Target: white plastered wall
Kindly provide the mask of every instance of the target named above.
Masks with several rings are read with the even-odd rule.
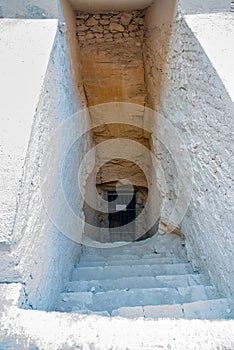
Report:
[[[56,32],[57,24],[57,20],[33,21],[28,20],[4,19],[0,19],[0,26],[1,34],[0,49],[1,53],[0,62],[0,71],[1,79],[0,84],[1,106],[0,137],[0,163],[1,161],[0,174],[1,179],[0,186],[0,241],[7,241],[11,239],[13,230],[15,216],[17,209],[17,196],[20,191],[23,168],[30,136],[31,128],[35,111],[41,92]]]
[[[71,271],[80,254],[80,245],[61,233],[48,214],[48,209],[44,205],[41,190],[41,167],[55,130],[58,126],[72,115],[80,110],[85,103],[82,86],[77,86],[78,58],[78,53],[68,45],[75,41],[70,37],[72,22],[69,12],[64,11],[59,22],[55,21],[47,31],[52,31],[54,36],[50,46],[47,50],[48,60],[42,81],[42,85],[34,109],[29,116],[29,135],[32,130],[26,154],[21,153],[24,167],[24,173],[18,203],[18,209],[15,221],[13,240],[15,245],[13,253],[18,264],[18,269],[21,273],[24,286],[23,306],[38,309],[54,310],[59,295],[66,279],[68,279]],[[79,194],[74,193],[74,190],[68,180],[76,181],[77,172],[77,166],[81,161],[83,155],[89,147],[89,141],[87,137],[80,148],[79,141],[76,148],[72,150],[73,159],[68,159],[66,173],[61,175],[64,182],[64,188],[70,200],[71,207],[76,207],[76,213],[82,215],[83,200]],[[42,29],[47,20],[39,21],[17,20],[18,26],[23,26],[22,30],[28,32],[27,27],[32,34],[36,24]],[[54,155],[55,159],[60,152],[60,148],[73,130],[69,129],[62,134],[61,143],[58,139],[58,148]],[[54,203],[54,207],[58,211],[62,221],[66,223],[69,219],[60,207],[60,203]],[[43,46],[41,41],[45,40],[46,31],[42,32],[36,43],[38,50]],[[53,166],[49,166],[44,178],[50,178],[55,170]],[[86,128],[85,119],[83,123],[76,125],[79,132]],[[33,57],[35,50],[31,50],[29,60],[34,60],[39,64],[37,57]],[[54,192],[56,184],[52,184],[49,196]],[[21,49],[29,42],[21,40]],[[21,101],[22,105],[27,104],[26,96]],[[77,55],[76,67],[71,63],[75,61],[75,54]],[[29,86],[33,87],[33,80],[29,81]],[[75,36],[75,30],[71,34]],[[79,229],[83,230],[82,224]],[[81,232],[77,232],[78,237]]]
[[[233,236],[233,167],[231,161],[233,157],[233,124],[234,118],[233,91],[233,52],[231,44],[234,34],[233,13],[200,14],[188,15],[184,18],[179,11],[174,17],[169,16],[157,18],[157,10],[160,5],[157,1],[146,13],[146,24],[149,29],[145,47],[145,59],[146,79],[148,91],[148,102],[151,107],[158,111],[171,122],[177,133],[183,140],[192,160],[193,180],[193,190],[188,210],[181,224],[181,231],[185,235],[187,249],[195,267],[200,268],[209,274],[213,283],[225,294],[233,294],[234,289],[233,278],[234,267],[233,258],[234,241]],[[175,165],[168,151],[153,136],[153,147],[166,181],[166,188],[159,176],[158,181],[163,198],[167,198],[167,205],[163,207],[162,216],[166,218],[174,204],[177,197],[177,173]],[[192,13],[201,12],[217,12],[223,9],[221,1],[214,3],[204,2],[203,10],[195,11],[189,2],[187,6]],[[178,2],[180,10],[182,2]]]
[[[234,118],[233,89],[233,68],[230,63],[233,54],[228,38],[234,38],[233,14],[211,14],[209,15],[194,15],[179,19],[174,24],[174,30],[165,70],[161,101],[161,113],[171,121],[183,139],[191,156],[193,172],[193,190],[190,205],[181,225],[181,229],[185,236],[189,253],[195,264],[210,275],[212,281],[222,292],[233,295],[234,288],[233,279],[234,266],[233,259],[234,240],[233,235],[233,166],[231,160],[233,156],[233,139],[232,132]],[[173,172],[171,168],[171,175],[173,181]],[[229,74],[227,74],[227,67],[229,67]]]

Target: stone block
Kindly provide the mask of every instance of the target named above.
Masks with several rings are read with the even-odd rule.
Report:
[[[113,32],[124,32],[125,30],[124,26],[120,25],[122,24],[116,23],[110,23],[110,30]]]
[[[97,20],[93,17],[89,18],[85,23],[86,25],[90,27],[95,26],[99,25],[98,24],[98,20]]]
[[[126,13],[122,15],[120,20],[121,24],[125,26],[129,25],[132,19],[132,14],[130,13]]]

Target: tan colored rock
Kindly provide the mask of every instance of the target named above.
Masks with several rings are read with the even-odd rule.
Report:
[[[87,40],[89,39],[86,40],[85,45],[86,43],[90,45],[91,44],[92,44],[96,43],[96,39],[94,38],[90,38],[92,39]]]
[[[105,39],[110,39],[111,38],[112,40],[113,35],[112,34],[108,32],[109,33],[105,34]]]
[[[120,13],[117,13],[112,16],[112,20],[120,19],[121,16]]]
[[[123,159],[114,159],[110,161],[109,161],[102,166],[99,171],[97,175],[97,185],[101,185],[101,184],[113,182],[125,179],[126,180],[128,180],[135,185],[140,186],[147,187],[147,180],[144,173],[143,172],[136,164],[130,161]],[[144,197],[142,200],[144,201]]]
[[[89,14],[77,14],[76,18],[79,19],[87,20],[89,18]]]
[[[134,23],[135,23],[141,26],[144,25],[144,18],[141,18],[137,17],[134,19]]]
[[[103,19],[109,19],[113,16],[110,14],[104,14],[100,17]]]
[[[110,31],[115,32],[115,31],[120,32],[124,32],[125,30],[124,26],[120,25],[122,24],[116,23],[110,23]]]
[[[129,25],[132,19],[132,14],[130,13],[124,13],[121,17],[120,22],[121,20],[121,24],[125,26]]]
[[[86,40],[85,36],[79,36],[79,39],[77,40],[81,41],[85,41]]]
[[[93,17],[89,18],[85,23],[86,25],[90,27],[95,26],[99,25],[98,24],[98,21]]]
[[[109,25],[110,24],[110,20],[108,19],[101,19],[100,22],[101,25]]]
[[[93,26],[95,27],[91,27],[90,30],[95,33],[101,33],[103,30],[104,29],[100,26]]]
[[[138,29],[138,26],[135,24],[131,24],[128,26],[128,30],[130,31],[134,31]]]
[[[130,102],[144,105],[146,100],[146,94],[143,59],[141,47],[131,46],[128,45],[127,47],[123,44],[116,45],[116,43],[111,44],[112,37],[108,38],[105,35],[103,46],[98,47],[86,45],[81,51],[81,62],[84,81],[89,106],[107,102]]]
[[[83,25],[85,24],[85,20],[80,20],[80,19],[76,21],[76,26]]]
[[[171,233],[181,236],[182,236],[181,230],[180,227],[176,226],[171,223],[167,222],[162,218],[161,217],[159,228],[159,234],[164,235],[162,234]]]
[[[102,38],[103,38],[103,34],[101,33],[96,33],[95,36],[97,39]]]
[[[114,33],[114,35],[113,35],[115,39],[119,39],[124,37],[123,36],[122,33]]]
[[[87,35],[87,32],[81,31],[82,32],[77,32],[77,33],[79,37],[83,37],[83,36]]]
[[[125,38],[119,38],[114,41],[118,44],[123,44],[125,40],[123,39]]]
[[[143,37],[144,33],[143,31],[136,31],[136,36],[139,37]]]
[[[90,33],[89,32],[86,36],[86,38],[87,40],[92,39],[94,38],[94,34]]]
[[[85,25],[79,25],[77,29],[79,34],[80,31],[86,31],[90,28]]]
[[[105,42],[104,38],[96,38],[96,43],[100,44],[101,43]]]

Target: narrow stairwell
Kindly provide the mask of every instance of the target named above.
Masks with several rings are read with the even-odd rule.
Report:
[[[74,269],[72,277],[61,296],[56,311],[86,314],[96,314],[104,316],[118,316],[130,318],[140,317],[149,318],[159,318],[164,317],[194,319],[211,319],[232,318],[232,312],[229,300],[219,295],[214,286],[210,285],[209,281],[202,273],[193,270],[192,266],[187,257],[183,242],[179,236],[171,234],[155,237],[142,242],[136,242],[122,247],[110,249],[99,249],[84,247],[80,261]]]

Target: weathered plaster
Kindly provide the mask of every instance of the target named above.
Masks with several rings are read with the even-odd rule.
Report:
[[[234,51],[230,45],[233,41],[234,35],[234,15],[231,13],[223,13],[218,14],[205,14],[193,16],[186,16],[185,19],[190,28],[204,50],[214,68],[217,72],[232,100],[234,101],[234,68],[233,64],[234,60]]]
[[[0,93],[1,97],[0,160],[1,165],[0,172],[1,177],[0,190],[0,240],[7,240],[12,235],[15,215],[17,210],[17,196],[20,191],[23,168],[27,150],[33,119],[40,96],[45,75],[50,56],[50,52],[53,44],[56,32],[57,24],[57,20],[33,21],[28,20],[4,19],[0,19],[0,26],[1,35],[0,48],[1,53],[0,62],[0,72],[1,78]]]
[[[73,9],[70,4],[67,0],[61,0],[59,9],[60,11],[60,16],[59,20],[60,24],[60,30],[65,31],[67,39],[70,53],[72,71],[74,83],[76,85],[82,106],[82,107],[86,107],[87,103],[84,91],[83,80],[81,74],[80,53],[80,49],[77,41],[76,30],[76,25],[75,14]]]
[[[161,111],[173,124],[177,129],[185,142],[192,158],[194,180],[191,202],[187,214],[182,223],[182,231],[186,237],[187,247],[191,255],[203,269],[209,273],[214,283],[223,291],[233,294],[234,289],[233,278],[234,267],[233,262],[233,167],[230,161],[233,157],[233,140],[232,131],[234,111],[232,96],[233,76],[229,61],[233,54],[232,47],[227,45],[228,31],[233,32],[232,14],[214,14],[214,15],[186,17],[175,22],[172,39],[164,76],[164,85],[161,100]],[[174,182],[174,170],[164,151],[163,158],[167,164],[166,170]],[[220,51],[216,51],[212,46],[215,41]],[[229,68],[229,77],[226,71],[226,60]],[[217,35],[222,40],[217,42]],[[224,56],[219,54],[224,52]]]
[[[35,84],[36,91],[32,90],[33,81],[29,79],[35,75],[19,76],[21,84],[28,76],[28,83],[23,85],[29,89],[25,92],[18,108],[27,104],[31,89],[35,95],[33,100],[34,104],[27,114],[27,129],[22,128],[22,138],[16,139],[22,142],[25,154],[21,147],[17,151],[22,158],[22,164],[20,168],[24,166],[18,203],[18,209],[15,221],[13,240],[15,245],[12,253],[24,286],[23,306],[33,308],[52,309],[57,296],[62,288],[65,279],[69,277],[69,272],[78,258],[80,250],[78,244],[73,242],[57,230],[56,225],[48,217],[41,193],[40,172],[42,162],[53,133],[57,126],[82,107],[79,98],[71,64],[70,51],[66,35],[61,26],[57,27],[57,21],[44,21],[40,22],[24,20],[13,21],[9,22],[16,31],[27,33],[30,27],[30,36],[40,26],[40,35],[35,42],[35,36],[30,39],[35,48],[31,53],[40,57],[40,49],[44,47],[46,52],[41,53],[43,59],[35,61],[42,66],[38,70],[44,77],[39,76],[37,85]],[[83,143],[81,148],[77,148],[73,158],[77,161],[67,163],[67,172],[63,175],[65,189],[70,197],[71,205],[75,205],[78,212],[82,212],[83,201],[80,195],[76,195],[67,180],[68,175],[74,179],[76,172],[75,166],[81,161],[82,155],[88,145],[87,138]],[[25,72],[29,69],[35,69],[34,56],[30,55],[25,64]],[[23,51],[24,46],[23,35],[18,40],[22,48],[19,52]],[[48,168],[46,177],[51,177],[55,169]],[[45,36],[50,38],[50,46],[44,44]],[[25,42],[26,48],[29,39],[26,35]],[[61,138],[57,152],[63,143]],[[81,130],[84,125],[76,125]],[[51,186],[51,194],[56,185]],[[70,137],[64,133],[63,138]],[[8,101],[11,95],[6,94]],[[70,220],[65,216],[63,221]],[[53,204],[59,208],[59,203]],[[30,127],[32,131],[29,139]],[[18,86],[19,91],[22,86]]]

